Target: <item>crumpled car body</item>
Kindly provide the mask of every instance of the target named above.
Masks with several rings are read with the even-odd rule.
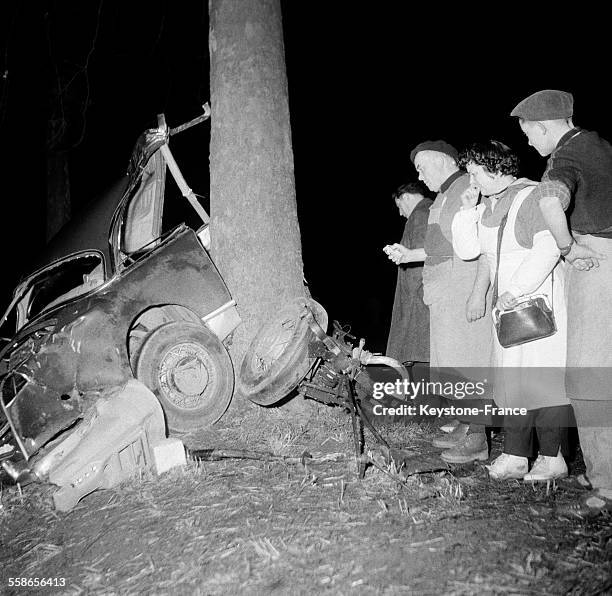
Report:
[[[108,206],[90,212],[99,214],[89,222],[106,228],[106,243],[99,242],[100,232],[69,231],[77,249],[59,255],[56,242],[50,249],[56,258],[25,278],[14,291],[13,298],[2,319],[0,331],[5,343],[0,351],[0,440],[11,435],[26,461],[42,457],[41,449],[77,424],[110,388],[124,387],[133,377],[143,382],[160,401],[169,431],[185,432],[210,425],[223,415],[233,394],[234,371],[225,346],[240,321],[234,301],[203,243],[205,227],[197,231],[184,224],[162,233],[166,162],[160,149],[168,144],[169,134],[165,126],[145,132],[134,149],[124,190],[110,220],[100,221],[99,213],[109,212]]]

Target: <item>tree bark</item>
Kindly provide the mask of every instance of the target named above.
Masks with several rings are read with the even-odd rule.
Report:
[[[243,324],[236,334],[230,351],[236,367],[258,328],[290,298],[304,295],[302,254],[295,193],[294,171],[289,114],[280,0],[209,0],[210,30],[209,34],[211,103],[210,190],[212,252],[216,263],[238,305]]]

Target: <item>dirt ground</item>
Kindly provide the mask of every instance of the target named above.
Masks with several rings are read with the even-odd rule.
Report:
[[[491,481],[481,463],[402,477],[392,468],[369,466],[362,481],[356,475],[350,418],[341,410],[311,403],[305,412],[246,407],[240,416],[227,416],[210,432],[185,438],[192,448],[248,449],[294,457],[290,461],[233,459],[190,463],[161,476],[135,479],[116,489],[100,491],[85,498],[70,513],[56,513],[51,506],[52,486],[2,487],[0,517],[0,593],[125,594],[416,594],[420,595],[511,594],[612,594],[612,518],[608,515],[591,520],[565,519],[556,514],[556,505],[573,499],[581,490],[571,477],[551,486]],[[429,442],[436,429],[433,423],[381,426],[381,432],[391,444],[427,459],[434,451]],[[54,578],[64,587],[9,588],[9,578]],[[499,453],[501,437],[493,438],[493,458]],[[573,465],[573,474],[580,468],[580,458]]]

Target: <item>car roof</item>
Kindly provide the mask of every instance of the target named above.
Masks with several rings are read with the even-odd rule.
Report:
[[[39,269],[56,260],[67,256],[76,251],[94,249],[100,250],[104,255],[107,263],[110,263],[109,244],[109,233],[112,223],[114,212],[124,197],[134,189],[143,173],[146,165],[151,157],[166,141],[166,132],[159,129],[148,129],[142,133],[136,142],[130,158],[127,174],[104,193],[81,209],[52,239],[46,247],[41,257],[35,262],[35,268]]]
[[[70,220],[52,239],[39,259],[35,262],[35,269],[39,269],[55,261],[78,251],[96,249],[104,254],[106,262],[109,263],[109,229],[113,214],[124,195],[130,178],[126,175],[99,197],[87,205]]]

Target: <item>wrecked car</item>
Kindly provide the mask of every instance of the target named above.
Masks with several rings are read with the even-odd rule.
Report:
[[[100,210],[92,209],[88,215],[106,228],[106,235],[73,232],[70,237],[75,249],[52,260],[21,281],[1,319],[0,380],[1,403],[0,441],[10,433],[26,460],[33,457],[44,446],[83,419],[101,395],[136,378],[154,393],[161,405],[168,429],[177,434],[208,426],[220,418],[229,405],[234,389],[234,370],[225,345],[240,322],[234,301],[206,248],[209,243],[207,215],[184,182],[167,144],[175,129],[169,130],[161,117],[159,127],[143,133],[131,157],[124,190],[110,220],[100,221]],[[162,232],[162,220],[167,164],[181,190],[204,221],[199,231],[182,224]],[[188,125],[204,120],[210,115],[205,105],[205,114]]]
[[[58,510],[69,510],[84,496],[97,489],[112,487],[144,468],[159,472],[185,460],[182,442],[166,438],[166,433],[181,434],[209,426],[223,415],[233,395],[235,380],[233,365],[226,348],[240,320],[235,303],[208,252],[209,243],[208,216],[186,184],[169,149],[169,136],[209,117],[207,106],[204,116],[170,131],[161,116],[158,128],[145,131],[134,148],[124,186],[115,199],[90,207],[81,220],[75,218],[48,250],[47,262],[20,282],[0,321],[0,462],[13,481],[44,480],[60,487],[53,497]],[[291,394],[350,409],[355,417],[363,399],[371,393],[367,364],[387,364],[406,377],[408,372],[397,362],[351,345],[345,332],[336,325],[333,337],[327,336],[327,312],[313,300],[299,296],[279,310],[255,335],[240,365],[237,383],[241,394],[262,407],[279,404]],[[166,186],[166,168],[204,224],[196,230],[183,223],[165,230],[162,224]]]

